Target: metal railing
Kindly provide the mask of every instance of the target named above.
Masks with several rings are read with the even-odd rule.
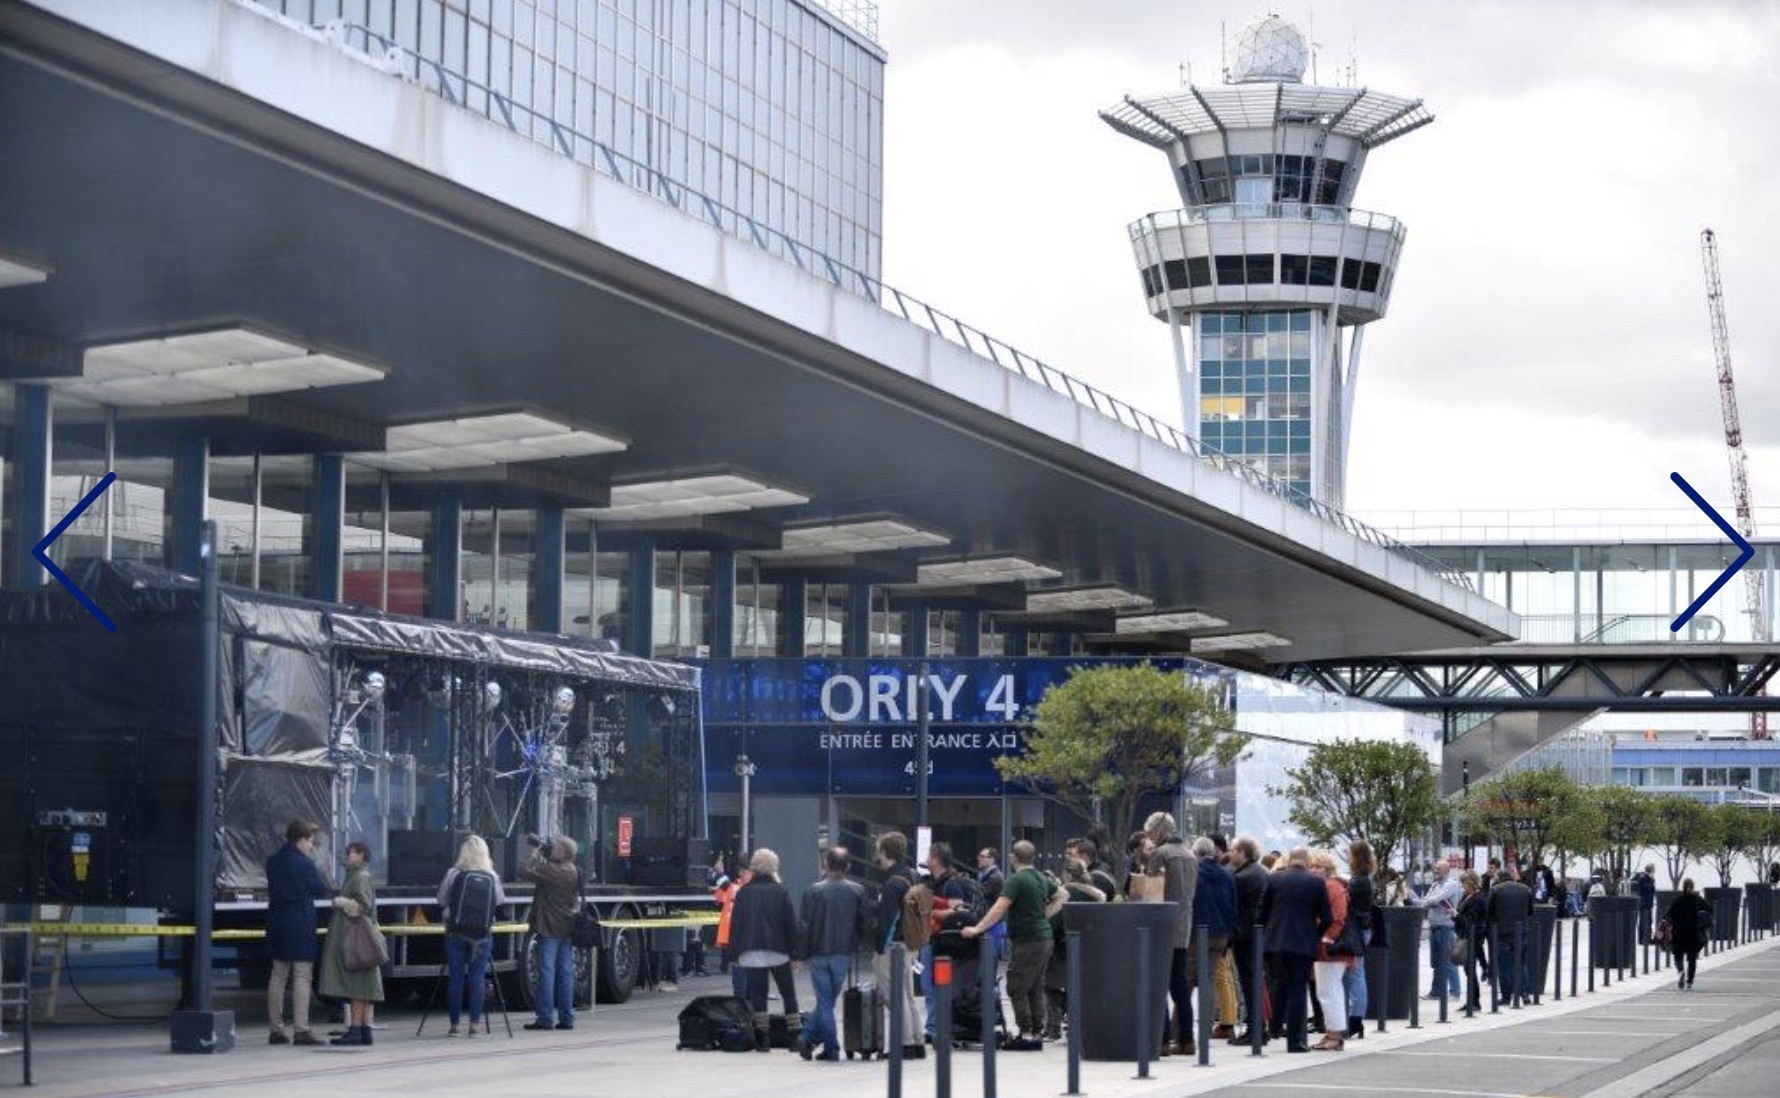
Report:
[[[788,235],[609,147],[405,47],[362,25],[335,22],[310,30],[385,71],[413,81],[455,105],[470,109],[639,191],[663,201],[739,239],[747,241],[846,291],[858,294],[923,329],[1144,434],[1148,438],[1186,454],[1298,506],[1366,542],[1402,556],[1463,590],[1474,590],[1470,576],[1235,458],[1205,445],[1175,427],[956,318],[861,271],[791,239]]]
[[[1153,234],[1169,228],[1178,229],[1187,225],[1255,219],[1300,221],[1337,225],[1350,225],[1360,229],[1385,231],[1401,241],[1405,231],[1402,223],[1389,215],[1346,207],[1287,202],[1269,203],[1227,203],[1187,207],[1151,213],[1131,223],[1127,230],[1133,239]]]
[[[1722,535],[1698,509],[1684,503],[1679,506],[1649,507],[1534,509],[1429,509],[1372,511],[1371,519],[1401,539],[1414,543],[1468,544],[1529,541],[1563,543],[1666,541],[1723,543]],[[1780,529],[1780,507],[1758,507],[1753,510],[1757,531]]]

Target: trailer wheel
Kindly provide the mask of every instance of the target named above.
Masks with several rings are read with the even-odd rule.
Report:
[[[633,930],[608,927],[604,931],[605,946],[600,950],[597,986],[600,1003],[622,1003],[628,1000],[637,982],[641,960],[642,936]],[[612,916],[621,919],[639,919],[642,913],[633,907],[626,906],[613,910]]]
[[[500,989],[510,1010],[523,1012],[533,1010],[535,1006],[535,993],[538,968],[535,936],[528,932],[520,936],[519,944],[516,948],[515,962],[511,970],[496,973],[496,977],[500,982]]]

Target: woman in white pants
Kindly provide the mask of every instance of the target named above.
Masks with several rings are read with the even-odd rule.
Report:
[[[1348,916],[1348,894],[1346,885],[1338,876],[1337,864],[1332,852],[1319,850],[1311,854],[1310,867],[1325,878],[1333,921],[1323,933],[1314,967],[1314,978],[1316,994],[1324,1016],[1324,1036],[1320,1044],[1311,1047],[1316,1051],[1341,1051],[1344,1047],[1347,1022],[1344,977],[1353,959],[1332,954],[1329,948],[1340,939]]]

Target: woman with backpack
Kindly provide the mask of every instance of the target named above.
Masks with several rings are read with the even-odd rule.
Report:
[[[479,1023],[483,1023],[488,968],[492,952],[492,929],[496,912],[506,900],[485,840],[473,834],[463,841],[455,866],[447,871],[437,893],[444,924],[449,1026],[447,1037],[459,1036],[461,1011],[467,977],[469,1023],[466,1036],[476,1037]]]

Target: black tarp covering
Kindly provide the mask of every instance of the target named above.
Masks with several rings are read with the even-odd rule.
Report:
[[[60,585],[0,594],[0,757],[12,761],[0,770],[0,835],[26,835],[30,842],[0,843],[0,875],[6,898],[189,907],[198,703],[199,588],[195,578],[131,562],[89,563],[72,578],[118,625],[108,633]],[[223,586],[221,592],[222,660],[217,737],[221,752],[218,887],[228,890],[263,888],[263,859],[280,843],[285,823],[299,816],[327,824],[332,817],[330,726],[347,685],[342,669],[401,656],[459,666],[465,676],[523,671],[575,683],[599,683],[698,696],[698,669],[622,655],[608,642],[513,633],[396,616]],[[37,813],[68,808],[107,811],[113,823],[93,833],[95,873],[76,885],[56,860],[72,837],[38,828]],[[53,746],[80,743],[80,767],[60,766]],[[153,821],[153,846],[144,841],[143,825]]]
[[[242,669],[240,674],[245,755],[325,763],[329,744],[332,691],[330,665],[311,652],[249,640],[241,645]]]
[[[236,757],[230,760],[225,774],[222,809],[225,825],[221,830],[217,883],[219,891],[264,889],[264,860],[283,843],[286,824],[295,819],[322,821],[330,819],[332,768],[326,765],[314,766],[279,761]],[[330,865],[334,855],[327,848],[332,836],[325,830],[317,836],[317,862]]]

